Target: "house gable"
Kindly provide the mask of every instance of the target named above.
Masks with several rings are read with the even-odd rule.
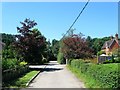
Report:
[[[108,53],[112,54],[112,52],[116,49],[120,48],[120,39],[118,39],[118,35],[117,34],[114,36],[117,36],[113,39],[112,37],[111,40],[106,41],[103,45],[101,49],[103,50],[101,51],[105,51],[106,55],[110,54]]]
[[[109,47],[110,51],[114,51],[112,50],[119,48],[119,46],[117,42],[113,42],[110,48]]]

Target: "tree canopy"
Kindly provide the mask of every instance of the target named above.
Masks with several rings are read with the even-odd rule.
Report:
[[[64,38],[63,40],[63,44],[62,51],[65,56],[65,58],[84,58],[82,59],[87,58],[93,57],[92,56],[92,50],[88,45],[86,39],[84,38],[80,35],[72,35],[72,36]]]
[[[36,29],[32,28],[38,24],[34,21],[29,20],[31,19],[25,19],[24,22],[20,22],[22,25],[22,27],[17,27],[17,29],[20,34],[18,35],[16,35],[17,40],[16,41],[14,44],[14,46],[16,49],[21,58],[20,59],[24,60],[31,64],[41,64],[42,62],[42,55],[46,47],[46,38],[42,35],[38,29]]]

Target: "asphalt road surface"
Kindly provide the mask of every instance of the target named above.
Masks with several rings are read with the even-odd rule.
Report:
[[[28,88],[85,88],[84,84],[73,75],[66,67],[66,65],[61,65],[59,64],[55,61],[50,61],[50,62],[47,66],[46,64],[46,68],[42,70],[44,71],[40,73],[31,83]]]

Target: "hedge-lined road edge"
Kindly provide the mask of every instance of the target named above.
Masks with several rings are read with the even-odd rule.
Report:
[[[40,71],[36,74],[27,82],[26,87],[28,87],[33,80],[39,75],[41,71]],[[43,68],[44,70],[46,68],[46,64]]]

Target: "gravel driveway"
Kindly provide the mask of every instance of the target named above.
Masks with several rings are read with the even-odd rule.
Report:
[[[28,88],[85,88],[83,83],[78,80],[68,69],[67,71],[66,65],[61,65],[59,64],[55,61],[50,61],[50,62],[43,71],[43,72],[40,73],[33,81],[29,86]]]

